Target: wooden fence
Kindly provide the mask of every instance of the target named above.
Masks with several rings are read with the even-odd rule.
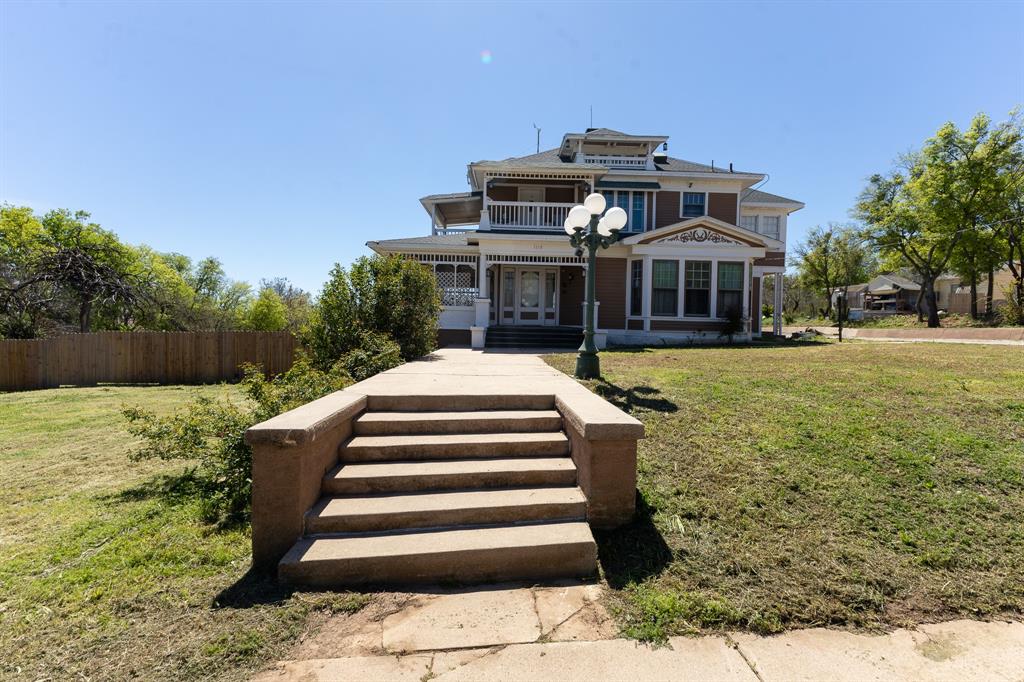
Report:
[[[0,390],[25,390],[57,387],[63,385],[94,385],[98,383],[150,383],[173,384],[206,383],[237,379],[241,376],[240,365],[246,363],[261,365],[267,374],[281,373],[291,367],[297,346],[294,336],[288,332],[227,332],[105,332],[64,335],[45,339],[23,340],[0,340]]]

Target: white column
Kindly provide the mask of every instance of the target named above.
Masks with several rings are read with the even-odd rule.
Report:
[[[773,317],[773,333],[778,336],[782,335],[782,328],[783,324],[782,315],[783,289],[783,273],[775,273],[774,292]]]
[[[437,232],[437,219],[436,221],[437,208],[436,204],[433,204],[431,212],[431,234],[436,236]]]
[[[753,313],[750,309],[751,304],[750,297],[750,261],[748,259],[744,261],[743,276],[743,286],[741,306],[743,310],[743,318],[746,320],[747,330],[750,334]]]

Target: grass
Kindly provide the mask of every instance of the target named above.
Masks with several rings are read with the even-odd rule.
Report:
[[[848,326],[862,328],[927,328],[927,318],[920,323],[916,314],[902,314],[868,318],[861,320],[848,322]],[[942,317],[940,321],[942,327],[951,328],[979,327],[984,328],[1004,326],[1014,326],[1001,320],[1000,316],[994,319],[974,319],[968,314],[949,314]],[[834,326],[835,322],[830,322],[830,326]]]
[[[302,633],[316,627],[331,611],[356,611],[367,599],[355,593],[294,593],[249,575],[250,541],[248,527],[214,528],[201,521],[192,482],[181,463],[128,461],[133,440],[124,430],[120,407],[138,404],[159,412],[170,412],[196,392],[241,399],[235,387],[171,387],[72,388],[0,395],[0,473],[4,494],[0,517],[0,676],[30,679],[240,679],[282,654]]]
[[[1004,347],[853,343],[794,343],[774,345],[602,352],[603,379],[587,385],[646,423],[647,437],[639,445],[637,521],[625,528],[598,536],[600,559],[625,634],[654,641],[670,635],[737,628],[769,633],[797,627],[835,625],[880,628],[959,617],[1020,616],[1024,602],[1024,353]],[[573,355],[554,355],[547,362],[571,374]]]

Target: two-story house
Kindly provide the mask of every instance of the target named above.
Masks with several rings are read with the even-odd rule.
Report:
[[[781,300],[788,215],[804,206],[801,202],[757,190],[767,175],[669,157],[667,136],[633,135],[601,128],[563,135],[560,147],[524,157],[468,164],[469,191],[425,196],[420,201],[430,218],[430,235],[368,242],[373,251],[383,254],[399,253],[434,269],[444,306],[440,321],[439,343],[485,346],[490,328],[509,326],[580,328],[583,322],[585,259],[577,257],[562,226],[569,210],[592,192],[604,193],[609,206],[621,206],[630,217],[617,242],[598,254],[596,278],[598,340],[616,344],[678,343],[693,340],[717,340],[732,310],[747,320],[747,338],[760,335],[763,278],[775,276],[775,328],[781,333]]]

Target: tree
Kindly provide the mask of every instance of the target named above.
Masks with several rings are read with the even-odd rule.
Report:
[[[366,344],[367,334],[384,334],[399,344],[402,358],[409,359],[428,353],[435,347],[440,302],[434,277],[428,268],[399,256],[360,258],[347,270],[336,264],[301,336],[315,366],[326,370],[349,352]]]
[[[244,328],[253,331],[280,331],[286,328],[288,323],[286,306],[277,293],[272,288],[263,288],[257,298],[247,310]]]
[[[1017,324],[1024,325],[1024,131],[1019,118],[1014,114],[1003,126],[1012,144],[1008,151],[1004,169],[998,180],[998,200],[995,204],[995,224],[1002,238],[998,246],[1004,255],[1004,262],[1012,277],[1009,309]],[[990,276],[988,297],[991,301],[994,276]]]
[[[312,298],[309,293],[291,284],[287,278],[278,277],[271,279],[262,279],[260,283],[261,289],[271,288],[282,300],[287,310],[287,326],[290,331],[297,332],[305,326],[309,319],[312,309]]]
[[[831,223],[825,228],[818,226],[812,229],[805,242],[796,246],[794,263],[802,283],[809,288],[823,292],[825,299],[824,317],[831,317],[833,295],[839,289],[846,295],[849,285],[865,281],[873,275],[876,265],[873,252],[865,245],[865,241],[855,228]]]
[[[0,337],[15,338],[32,338],[36,336],[48,313],[49,305],[53,298],[52,287],[40,286],[25,286],[26,280],[30,278],[33,264],[42,252],[44,232],[41,224],[29,207],[18,207],[5,204],[0,207]]]
[[[922,287],[922,299],[927,309],[929,327],[939,327],[935,280],[945,272],[965,235],[976,231],[987,222],[998,188],[998,176],[1011,146],[1002,126],[992,127],[988,116],[979,113],[964,132],[951,123],[944,124],[919,152],[909,154],[902,160],[901,167],[886,175],[874,174],[859,199],[855,211],[868,227],[867,234],[883,254],[897,253],[914,272]]]

